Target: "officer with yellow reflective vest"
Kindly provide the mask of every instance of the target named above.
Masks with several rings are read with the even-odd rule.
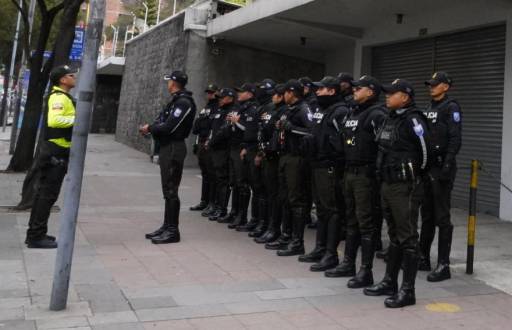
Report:
[[[51,208],[57,200],[67,169],[73,127],[75,119],[75,101],[69,92],[75,85],[75,75],[77,71],[65,65],[54,68],[50,74],[50,81],[53,86],[48,96],[47,109],[48,113],[47,126],[45,130],[45,140],[41,145],[36,165],[41,172],[40,184],[37,190],[29,221],[29,227],[26,234],[26,243],[28,248],[37,248],[50,249],[58,247],[55,237],[47,235],[47,226]]]

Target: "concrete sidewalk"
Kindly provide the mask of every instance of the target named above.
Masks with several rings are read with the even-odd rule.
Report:
[[[0,329],[155,329],[416,329],[507,329],[512,321],[512,276],[511,245],[512,225],[487,216],[478,217],[475,276],[464,275],[466,243],[466,212],[454,209],[456,225],[453,248],[453,279],[440,283],[425,282],[426,272],[419,273],[417,285],[417,306],[392,311],[383,307],[383,298],[365,297],[361,291],[346,288],[347,279],[327,279],[322,274],[308,271],[309,264],[298,263],[296,257],[282,258],[254,243],[244,234],[228,230],[225,225],[210,222],[195,212],[188,211],[188,207],[196,203],[199,195],[200,179],[197,170],[186,168],[180,191],[182,203],[181,223],[182,243],[155,246],[143,238],[145,233],[161,225],[163,206],[157,165],[149,163],[149,157],[113,141],[113,136],[91,135],[89,144],[77,235],[68,309],[62,312],[50,312],[48,308],[56,251],[26,249],[23,242],[29,213],[8,213],[0,210]],[[24,174],[0,174],[0,205],[14,205],[18,200]],[[8,162],[6,135],[0,135],[0,168],[5,168]],[[59,213],[53,213],[50,220],[50,233],[58,233]],[[378,259],[375,263],[375,280],[380,280],[384,271],[384,263]],[[313,247],[314,232],[307,229],[307,250]]]

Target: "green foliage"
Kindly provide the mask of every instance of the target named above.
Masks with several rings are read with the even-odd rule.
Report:
[[[16,26],[17,14],[18,12],[16,7],[12,4],[11,0],[0,0],[0,6],[1,10],[0,17],[0,69],[4,69],[6,65],[10,62],[14,37]],[[21,28],[23,25],[21,23]]]

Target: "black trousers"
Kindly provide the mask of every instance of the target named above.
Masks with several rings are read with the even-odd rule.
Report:
[[[368,175],[367,167],[356,167],[345,170],[344,189],[344,193],[346,205],[347,227],[347,231],[360,234],[360,235],[373,237],[375,229],[374,213],[378,187],[375,177]]]
[[[284,204],[288,204],[291,210],[301,208],[305,209],[308,204],[308,189],[311,188],[304,179],[307,168],[304,158],[300,156],[291,154],[285,154],[280,157],[279,164],[279,201]]]
[[[215,202],[215,169],[213,165],[212,156],[212,151],[206,148],[205,147],[204,143],[199,143],[197,154],[199,168],[200,168],[202,178],[201,201],[209,203]]]
[[[412,249],[416,250],[418,247],[418,219],[420,203],[423,197],[423,186],[422,182],[401,182],[389,183],[383,182],[381,189],[382,208],[384,217],[387,221],[388,227],[388,232],[391,242],[397,245],[402,249]]]
[[[216,195],[215,199],[218,206],[221,210],[226,210],[228,202],[229,192],[230,176],[229,161],[229,149],[214,149],[210,151],[211,153],[212,164],[214,169],[215,175],[215,188]]]
[[[42,144],[37,161],[37,165],[41,171],[41,175],[30,217],[26,235],[27,240],[40,240],[44,238],[47,233],[48,227],[48,221],[50,214],[51,208],[57,200],[61,189],[62,183],[67,172],[67,166],[69,154],[69,150],[58,146],[48,141]]]
[[[182,177],[184,160],[186,156],[187,150],[186,145],[184,141],[173,141],[168,144],[160,146],[160,151],[159,160],[161,176],[161,182],[164,199],[168,202],[167,205],[172,205],[173,210],[167,210],[168,213],[175,215],[170,219],[166,219],[166,221],[171,221],[170,225],[177,227],[179,222],[179,218],[180,200],[178,194],[179,185],[180,185]]]
[[[451,195],[456,173],[455,167],[452,171],[451,176],[448,180],[440,180],[436,172],[440,169],[432,168],[431,172],[424,181],[424,187],[425,191],[421,209],[422,221],[424,223],[430,224],[431,226],[446,227],[452,227],[450,212],[451,204]]]

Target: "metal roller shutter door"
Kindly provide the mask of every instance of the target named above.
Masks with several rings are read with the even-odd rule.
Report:
[[[382,81],[388,83],[398,77],[408,79],[415,85],[418,96],[417,101],[418,106],[423,107],[429,102],[428,93],[422,82],[435,71],[448,71],[454,80],[454,87],[450,94],[460,102],[463,113],[463,146],[458,157],[459,170],[452,197],[453,206],[467,208],[469,173],[468,166],[471,159],[475,158],[481,160],[488,171],[499,177],[501,172],[501,151],[504,78],[505,44],[506,25],[499,25],[475,30],[372,48],[372,74]],[[488,175],[483,172],[479,179],[478,204],[478,211],[498,215],[500,185]]]

